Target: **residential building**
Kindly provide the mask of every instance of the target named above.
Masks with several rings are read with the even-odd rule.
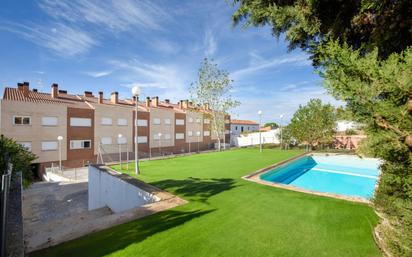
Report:
[[[230,123],[230,130],[232,134],[236,136],[241,134],[242,133],[259,131],[259,124],[253,121],[247,120],[238,120],[233,119]]]
[[[144,102],[137,99],[119,99],[118,92],[111,93],[110,98],[104,98],[104,93],[99,91],[97,97],[92,92],[86,91],[82,94],[71,94],[64,90],[60,90],[58,84],[53,84],[50,93],[39,92],[35,89],[30,90],[28,82],[18,83],[17,88],[6,87],[0,106],[1,110],[0,127],[1,134],[14,139],[37,155],[34,166],[41,173],[53,164],[57,166],[61,157],[63,167],[77,167],[96,162],[99,154],[103,153],[112,157],[119,156],[119,149],[122,156],[133,157],[134,145],[137,139],[140,157],[148,157],[152,155],[189,152],[211,149],[216,141],[212,134],[210,120],[210,109],[206,106],[195,106],[187,100],[182,100],[175,105],[168,100],[160,101],[158,97],[147,98]],[[226,142],[230,142],[230,115],[225,118],[226,126]],[[136,113],[136,100],[138,107],[138,118],[137,122],[138,136],[136,139],[134,122]],[[58,137],[63,137],[59,142]]]

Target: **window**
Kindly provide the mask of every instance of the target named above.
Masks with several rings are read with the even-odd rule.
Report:
[[[120,144],[126,144],[127,142],[127,138],[123,136],[124,137],[120,137],[120,139],[118,136],[117,143]]]
[[[235,130],[238,130],[238,126],[235,126]]]
[[[70,118],[70,126],[89,127],[91,127],[92,122],[90,118],[72,118],[74,117]]]
[[[31,125],[31,117],[29,116],[13,116],[13,124],[16,125]]]
[[[146,143],[147,143],[148,139],[147,140],[147,136],[138,136],[138,142],[139,144]]]
[[[225,134],[230,134],[230,132],[231,131],[227,130],[226,129]]]
[[[118,118],[117,122],[118,126],[127,126],[127,119],[123,118]]]
[[[197,135],[199,137],[201,134],[200,130],[199,132],[198,130],[196,133],[196,137]]]
[[[201,119],[199,118],[197,118],[196,121],[196,123],[201,123]]]
[[[154,118],[153,120],[153,124],[156,125],[160,125],[161,124],[160,119],[161,118]]]
[[[192,131],[188,131],[188,136],[192,136],[193,134],[193,132]]]
[[[176,133],[176,139],[184,139],[184,133]]]
[[[166,125],[170,125],[171,124],[171,120],[169,119],[164,119],[164,124]]]
[[[210,131],[204,131],[204,136],[210,136]]]
[[[171,135],[169,134],[165,134],[164,136],[165,140],[170,140],[171,139]]]
[[[45,116],[47,117],[42,117],[41,122],[43,127],[44,126],[57,126],[58,124],[58,118],[56,117],[49,117]]]
[[[91,140],[70,140],[70,149],[74,150],[77,149],[87,149],[91,148]]]
[[[42,151],[46,151],[57,150],[58,148],[58,142],[56,141],[42,141],[41,144],[41,149]]]
[[[147,120],[143,119],[145,120],[139,119],[137,121],[137,126],[139,126],[146,127],[147,125]]]
[[[184,125],[185,120],[183,119],[176,119],[176,125]]]
[[[32,149],[32,143],[30,142],[17,142],[24,147],[29,151],[33,150]]]
[[[104,117],[102,117],[101,121],[101,125],[112,125],[112,118]]]
[[[193,118],[191,117],[189,117],[188,121],[189,123],[193,123]]]
[[[101,144],[108,145],[108,144],[112,144],[112,138],[110,137],[102,137],[101,140]]]
[[[157,133],[153,135],[153,139],[155,140],[159,140],[160,138],[158,134]]]
[[[229,118],[228,120],[227,118],[225,121],[226,124],[229,124],[230,122]]]
[[[210,124],[210,119],[204,119],[204,124]]]

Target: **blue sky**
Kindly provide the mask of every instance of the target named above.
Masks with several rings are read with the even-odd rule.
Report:
[[[234,9],[226,0],[206,1],[177,1],[170,0],[148,1],[119,0],[107,1],[75,0],[49,0],[27,1],[3,0],[0,9],[0,89],[2,93],[5,86],[15,86],[17,82],[29,81],[32,88],[48,92],[52,83],[57,82],[60,88],[73,93],[81,93],[87,89],[96,93],[102,89],[107,97],[113,91],[118,91],[121,97],[130,97],[130,88],[137,84],[142,88],[142,97],[151,96],[158,96],[162,99],[168,98],[175,102],[189,97],[188,89],[191,83],[195,81],[200,63],[204,57],[212,58],[222,68],[228,71],[234,81],[232,94],[242,105],[232,111],[232,118],[257,120],[257,110],[263,110],[263,121],[279,121],[280,113],[285,115],[283,123],[288,121],[300,104],[304,104],[311,98],[320,98],[324,101],[340,105],[322,89],[322,81],[311,66],[306,54],[299,50],[287,52],[287,45],[282,39],[277,40],[271,35],[270,28],[251,28],[245,29],[241,26],[233,27],[230,19]]]

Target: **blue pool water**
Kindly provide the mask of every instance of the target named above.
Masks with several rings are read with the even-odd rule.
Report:
[[[261,179],[272,182],[291,185],[304,189],[347,196],[358,197],[369,199],[373,197],[375,185],[376,185],[379,173],[379,167],[380,163],[378,159],[373,159],[369,158],[363,159],[356,156],[348,155],[327,156],[325,155],[306,156],[274,169],[261,175]]]

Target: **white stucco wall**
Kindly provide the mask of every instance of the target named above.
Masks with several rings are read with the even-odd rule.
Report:
[[[257,133],[252,133],[245,135],[236,136],[232,135],[231,140],[231,144],[238,147],[248,146],[255,145],[259,145],[259,132],[255,132]],[[262,144],[272,143],[276,144],[280,144],[278,137],[279,129],[275,129],[267,132],[263,132],[261,133],[262,139]]]
[[[88,190],[89,210],[97,209],[106,206],[116,213],[126,211],[140,206],[145,204],[154,202],[159,200],[157,197],[143,190],[112,175],[93,166],[89,166]]]

